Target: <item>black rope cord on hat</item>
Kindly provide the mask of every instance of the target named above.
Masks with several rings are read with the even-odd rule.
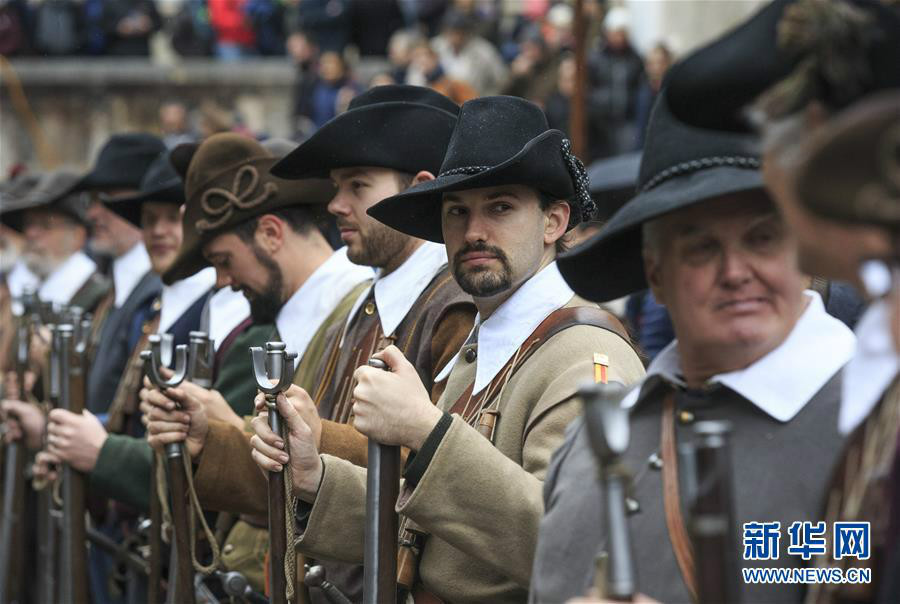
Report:
[[[712,167],[730,166],[748,169],[758,169],[762,166],[759,158],[740,156],[716,156],[687,161],[668,168],[658,173],[639,189],[641,193],[657,186],[670,178]]]
[[[562,139],[561,149],[564,161],[573,183],[575,194],[572,200],[577,206],[578,214],[576,215],[573,207],[573,215],[570,219],[570,226],[582,222],[589,221],[595,213],[597,208],[590,194],[590,184],[588,175],[581,160],[574,155],[571,150],[571,143],[569,139]],[[438,178],[460,174],[473,175],[481,173],[493,168],[493,166],[463,166],[444,171],[439,174]]]
[[[561,145],[563,158],[573,182],[575,193],[573,200],[577,205],[581,216],[570,218],[570,227],[579,222],[586,222],[592,220],[597,208],[590,194],[590,181],[582,161],[572,153],[570,139],[564,138]],[[573,214],[576,209],[573,207]]]

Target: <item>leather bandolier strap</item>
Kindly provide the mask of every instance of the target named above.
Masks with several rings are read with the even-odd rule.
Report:
[[[661,421],[661,436],[660,447],[663,463],[663,473],[664,509],[666,524],[674,554],[686,586],[693,600],[697,601],[697,590],[694,551],[684,523],[679,492],[678,463],[676,445],[674,412],[675,406],[675,394],[671,391],[664,397]]]
[[[593,306],[562,307],[548,315],[530,335],[485,388],[473,404],[474,381],[470,383],[450,409],[449,414],[461,416],[463,420],[472,425],[484,436],[490,440],[493,433],[499,412],[486,409],[500,393],[513,374],[546,342],[559,333],[572,327],[581,326],[591,326],[612,332],[633,346],[625,328],[617,318],[608,312]],[[415,604],[442,604],[442,600],[432,593],[427,591],[418,579],[418,572],[415,572],[416,580],[412,593]],[[404,518],[404,524],[401,528],[401,544],[400,557],[406,556],[405,562],[409,565],[409,554],[404,552],[403,543],[404,533],[415,524]],[[417,530],[419,552],[423,548],[428,535]],[[491,415],[488,422],[478,422],[488,411]],[[406,572],[402,565],[398,563],[398,572]]]

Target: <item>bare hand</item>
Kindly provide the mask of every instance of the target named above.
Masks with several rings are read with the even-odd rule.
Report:
[[[31,450],[39,450],[42,445],[42,437],[46,420],[44,413],[40,408],[33,404],[14,400],[4,400],[0,405],[6,421],[6,429],[5,442],[12,442],[24,440],[25,446]]]
[[[19,389],[17,372],[11,371],[6,373],[5,380],[5,391],[8,393],[15,393],[19,400],[23,400],[26,398],[26,394],[31,392],[33,390],[36,380],[36,376],[34,372],[29,369],[24,372],[24,379],[25,389],[23,393]]]
[[[85,409],[80,415],[61,409],[52,409],[48,416],[48,451],[75,469],[84,473],[89,473],[94,469],[101,449],[109,435],[97,417]]]
[[[242,430],[244,429],[244,420],[236,414],[230,405],[217,390],[203,388],[185,380],[178,388],[174,389],[174,394],[169,391],[172,398],[179,402],[184,410],[195,409],[198,405],[204,409],[208,419],[228,423]]]
[[[61,461],[57,456],[46,451],[42,451],[37,454],[32,468],[33,472],[34,478],[41,479],[51,482],[56,480],[58,476],[57,469]]]
[[[50,351],[51,333],[48,327],[42,325],[35,328],[31,337],[29,351],[29,366],[41,370],[45,369],[47,364],[49,351]]]
[[[154,449],[161,450],[168,444],[178,442],[185,442],[186,449],[191,458],[196,458],[202,451],[208,431],[208,420],[205,408],[195,399],[183,395],[185,391],[178,389],[167,389],[164,393],[154,388],[145,387],[139,392],[140,406],[147,431],[147,440]]]
[[[317,449],[321,448],[322,421],[314,402],[307,392],[299,386],[292,384],[284,393],[290,404],[295,408],[312,432],[314,437],[314,441]],[[266,403],[264,394],[259,392],[254,401],[256,412],[261,413],[267,411]]]
[[[443,414],[434,406],[414,367],[396,346],[390,346],[374,357],[385,361],[391,371],[387,371],[369,366],[361,366],[353,373],[357,384],[353,392],[354,425],[361,433],[385,445],[403,445],[417,452]]]
[[[250,422],[255,432],[250,441],[254,461],[266,472],[279,472],[283,470],[284,465],[289,463],[294,494],[305,501],[312,502],[315,498],[323,471],[323,465],[321,461],[313,432],[303,419],[300,409],[289,401],[282,393],[277,396],[277,408],[283,419],[285,432],[291,453],[290,458],[285,451],[285,444],[281,437],[273,432],[268,425],[268,410],[263,411]]]

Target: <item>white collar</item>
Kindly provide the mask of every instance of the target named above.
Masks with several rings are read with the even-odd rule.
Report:
[[[122,306],[143,277],[151,268],[150,260],[144,243],[138,242],[129,251],[113,260],[112,267],[112,275],[115,292],[115,307],[118,308]]]
[[[13,267],[6,276],[6,282],[12,299],[12,311],[14,315],[21,316],[24,311],[24,308],[19,300],[25,290],[36,290],[40,284],[40,278],[27,267],[24,261],[20,258],[15,263]]]
[[[843,373],[842,392],[842,401],[839,417],[839,429],[842,434],[848,434],[864,420],[879,401],[890,384],[900,371],[900,353],[894,349],[890,334],[890,320],[887,300],[879,300],[871,305],[860,319],[856,327],[857,341],[856,353],[847,365]]]
[[[853,332],[841,322],[827,314],[820,296],[814,291],[808,290],[804,293],[809,299],[809,303],[788,336],[778,347],[746,368],[716,375],[708,380],[708,384],[722,384],[748,400],[770,416],[781,422],[790,421],[852,356],[856,341]],[[648,368],[644,384],[652,383],[651,376],[658,376],[675,385],[684,387],[676,339],[658,354]],[[647,387],[630,391],[621,404],[627,408],[634,406]]]
[[[409,258],[391,273],[383,277],[378,270],[373,283],[375,300],[383,333],[387,336],[392,335],[411,309],[421,294],[438,273],[448,263],[445,245],[426,241],[417,248]],[[372,289],[368,288],[357,300],[348,317],[348,325]]]
[[[477,344],[476,371],[473,394],[477,394],[492,381],[497,374],[547,316],[570,301],[575,294],[562,278],[555,260],[527,280],[483,322],[476,316],[474,330]],[[460,353],[439,374],[435,381],[445,379]]]
[[[77,251],[68,258],[45,279],[38,290],[38,296],[41,301],[62,304],[68,304],[72,298],[84,284],[96,271],[96,263],[81,251]]]
[[[287,350],[298,353],[298,363],[301,359],[312,338],[323,322],[345,296],[360,283],[373,276],[372,268],[352,263],[347,257],[347,248],[342,248],[334,252],[324,263],[323,262],[281,308],[276,319],[276,324],[280,338],[287,346]]]
[[[243,293],[233,290],[229,287],[224,287],[213,294],[208,301],[208,316],[209,322],[208,326],[201,326],[201,329],[208,329],[208,335],[212,339],[217,350],[227,336],[250,315],[250,308],[249,303]]]
[[[164,285],[160,296],[161,306],[158,332],[165,333],[196,301],[207,293],[215,284],[216,280],[215,269],[211,267],[207,267],[187,278],[177,281],[171,285]]]

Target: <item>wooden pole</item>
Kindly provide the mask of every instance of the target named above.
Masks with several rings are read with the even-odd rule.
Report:
[[[575,84],[570,109],[570,137],[573,153],[585,162],[586,158],[586,152],[588,147],[586,115],[587,79],[586,50],[587,25],[584,8],[584,0],[575,0],[574,13],[575,61]]]

